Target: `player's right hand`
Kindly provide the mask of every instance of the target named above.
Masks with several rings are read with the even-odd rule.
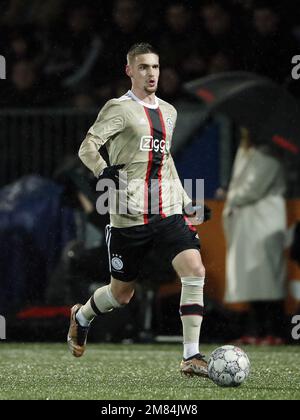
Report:
[[[112,180],[115,184],[116,189],[120,189],[121,185],[120,180],[120,175],[119,171],[125,167],[125,164],[121,164],[119,165],[115,165],[106,167],[99,176],[98,179],[98,181],[104,179],[108,179]]]
[[[185,215],[191,218],[195,219],[196,222],[200,222],[203,223],[209,221],[212,217],[212,211],[208,206],[204,204],[204,207],[201,205],[196,204],[195,202],[190,202],[184,209],[184,211]]]

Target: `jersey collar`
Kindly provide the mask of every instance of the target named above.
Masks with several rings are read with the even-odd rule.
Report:
[[[130,90],[127,93],[127,95],[133,99],[133,100],[137,102],[143,106],[148,108],[151,109],[157,109],[159,106],[158,99],[155,95],[155,104],[150,104],[146,103],[141,100]]]

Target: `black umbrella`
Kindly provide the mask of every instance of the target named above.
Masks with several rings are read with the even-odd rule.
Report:
[[[233,120],[237,125],[246,127],[250,130],[254,143],[259,144],[269,144],[280,148],[283,155],[300,157],[300,109],[298,101],[282,87],[274,83],[270,80],[247,72],[229,72],[206,77],[186,84],[185,89],[206,104],[207,117],[211,117],[216,113],[223,113]]]

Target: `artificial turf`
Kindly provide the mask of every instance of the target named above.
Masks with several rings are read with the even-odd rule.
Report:
[[[81,359],[75,359],[68,353],[67,346],[62,344],[16,344],[0,343],[0,400],[22,399],[77,400],[81,399],[102,400],[241,400],[300,399],[300,346],[266,347],[244,347],[250,359],[252,368],[248,381],[238,388],[221,389],[208,379],[182,377],[178,369],[181,358],[181,345],[105,344],[89,344],[87,352]],[[202,346],[201,350],[208,355],[218,346]]]

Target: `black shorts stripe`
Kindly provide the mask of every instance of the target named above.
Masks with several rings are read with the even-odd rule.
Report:
[[[102,314],[98,308],[95,303],[94,296],[92,296],[90,300],[91,306],[93,311],[97,316],[102,315]]]
[[[180,312],[179,310],[180,316],[189,316],[193,315],[198,316],[204,316],[204,308],[200,305],[196,304],[193,304],[189,305],[184,305],[180,306]]]

